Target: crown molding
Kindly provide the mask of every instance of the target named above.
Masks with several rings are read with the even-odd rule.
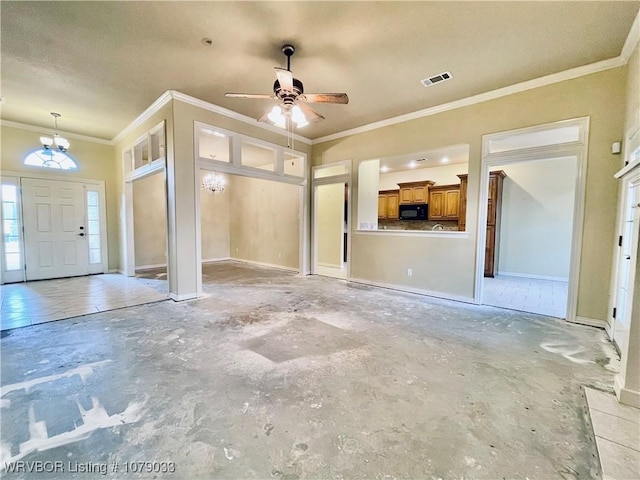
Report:
[[[286,131],[272,125],[260,122],[250,117],[219,106],[211,103],[174,90],[167,90],[151,105],[141,114],[111,140],[114,144],[119,142],[139,126],[170,101],[173,100],[192,105],[214,113],[246,123],[283,136],[287,136]],[[294,133],[293,138],[297,141],[310,145],[312,140]]]
[[[417,119],[480,103],[510,95],[572,79],[615,68],[625,65],[621,55],[614,58],[579,67],[494,90],[462,99],[379,121],[312,140],[312,145],[334,140]]]
[[[246,123],[283,136],[287,136],[287,133],[281,128],[263,122],[259,122],[253,118],[200,99],[188,95],[177,91],[171,91],[173,98],[178,101],[196,106],[203,109]],[[294,133],[293,138],[297,141],[310,145],[313,142],[308,138]]]
[[[2,119],[4,120],[0,120],[0,125],[6,127],[14,128],[24,130],[53,135],[57,133],[65,137],[106,145],[113,145],[112,141],[100,138],[78,134],[54,129],[16,122]]]
[[[131,133],[144,122],[149,119],[152,115],[158,111],[172,99],[172,90],[166,91],[148,107],[137,117],[115,136],[114,136],[111,141],[114,145],[118,143],[124,138]]]
[[[637,14],[627,37],[622,50],[620,56],[623,59],[625,64],[627,63],[637,45],[640,43],[640,9]]]

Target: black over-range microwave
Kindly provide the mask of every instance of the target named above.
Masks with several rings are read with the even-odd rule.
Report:
[[[428,204],[408,204],[404,205],[400,204],[399,207],[399,220],[427,220],[428,216]]]

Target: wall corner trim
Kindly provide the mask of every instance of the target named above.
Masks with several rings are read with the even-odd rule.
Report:
[[[169,298],[174,301],[179,302],[194,299],[198,297],[199,296],[195,293],[187,294],[183,294],[181,295],[173,293],[169,293]]]
[[[233,111],[175,90],[167,90],[143,112],[112,139],[111,143],[115,145],[170,101],[173,100],[192,105],[221,115],[283,136],[287,135],[286,131],[272,125],[260,122],[253,118]],[[293,138],[298,141],[306,144],[311,145],[311,140],[298,134],[294,134]]]
[[[49,128],[1,119],[0,120],[0,125],[2,126],[36,132],[42,134],[46,133],[53,136],[56,133],[63,135],[68,138],[75,139],[106,145],[115,145],[111,140],[85,135],[60,130],[56,130]]]
[[[172,90],[167,90],[137,117],[115,136],[111,141],[114,145],[118,143],[136,128],[149,118],[172,99]]]
[[[574,323],[603,329],[607,331],[608,324],[605,320],[579,316],[575,316],[575,320],[566,320],[570,323]]]
[[[640,42],[640,9],[637,14],[627,37],[621,52],[620,56],[623,60],[624,64],[628,62],[635,48]]]
[[[580,77],[623,66],[627,63],[621,54],[620,56],[541,77],[458,100],[402,115],[394,117],[322,137],[317,138],[312,140],[311,144],[314,145],[397,124],[481,103],[510,95]]]
[[[625,405],[629,405],[636,408],[640,408],[640,392],[638,392],[624,388],[622,385],[622,381],[619,374],[614,377],[614,390],[618,399],[620,403]]]
[[[382,288],[394,290],[409,293],[438,298],[460,302],[473,304],[475,300],[471,297],[453,295],[441,292],[437,292],[400,285],[394,284],[390,284],[352,277],[348,277],[346,281]]]
[[[263,122],[259,122],[253,118],[200,99],[182,93],[177,91],[171,91],[172,99],[195,106],[242,122],[278,134],[282,136],[286,136],[286,131],[278,127]],[[294,133],[293,138],[297,141],[310,145],[312,142],[310,139]]]

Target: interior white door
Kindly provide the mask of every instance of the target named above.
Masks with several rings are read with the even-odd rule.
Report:
[[[86,213],[83,183],[23,178],[21,182],[22,190],[26,272],[26,280],[32,280],[88,275],[88,250],[87,231],[85,223]]]
[[[638,243],[638,233],[640,222],[640,188],[638,184],[631,183],[628,187],[623,220],[622,243],[620,252],[615,311],[615,319],[613,327],[613,340],[621,351],[625,350],[629,332],[629,319],[627,313],[627,305],[630,294],[629,288],[633,286],[636,257],[633,253],[637,251]]]

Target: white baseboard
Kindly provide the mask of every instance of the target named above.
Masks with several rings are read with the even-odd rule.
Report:
[[[574,323],[589,326],[604,329],[606,332],[608,324],[605,320],[579,316],[576,316],[574,321],[568,320],[570,323]]]
[[[625,405],[629,405],[636,408],[640,408],[640,392],[635,391],[627,389],[622,386],[622,379],[619,373],[614,379],[614,390],[618,399],[620,403]]]
[[[135,271],[142,270],[152,269],[156,268],[167,267],[167,263],[162,263],[158,264],[154,264],[146,265],[135,266]]]
[[[254,261],[240,258],[231,257],[230,260],[239,262],[258,266],[271,268],[283,270],[295,272],[299,272],[299,269],[280,265],[263,262]]]
[[[197,298],[197,293],[178,295],[173,293],[169,293],[169,298],[173,300],[178,302],[192,299]]]
[[[467,303],[474,303],[473,297],[469,297],[453,295],[441,292],[437,292],[421,289],[400,285],[390,284],[351,277],[346,279],[351,282],[374,286],[398,291],[422,295]]]
[[[317,262],[317,265],[320,266],[328,268],[341,269],[344,267],[341,265],[331,264],[329,263]]]
[[[231,260],[231,257],[228,256],[226,257],[210,258],[202,260],[202,263],[210,263],[224,261]]]
[[[534,279],[556,281],[568,283],[568,278],[564,277],[545,276],[543,275],[528,274],[509,272],[498,271],[496,275],[502,276],[506,276],[524,278],[529,278]]]

